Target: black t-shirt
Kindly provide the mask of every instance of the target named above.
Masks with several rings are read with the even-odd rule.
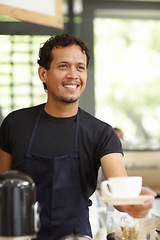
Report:
[[[79,108],[79,115],[80,119],[79,126],[79,131],[78,148],[81,178],[83,189],[86,197],[89,197],[94,191],[96,187],[98,170],[100,165],[100,159],[105,155],[112,153],[123,153],[120,140],[111,126],[95,118],[83,110]],[[42,104],[37,106],[18,110],[11,113],[4,119],[0,129],[0,149],[13,155],[13,162],[12,169],[23,171],[24,169],[25,156],[29,143],[32,131],[36,120],[41,109],[44,108],[44,104]],[[31,152],[36,154],[55,157],[73,153],[74,149],[74,140],[75,136],[76,116],[68,118],[56,118],[48,114],[43,110],[35,135],[32,147]]]

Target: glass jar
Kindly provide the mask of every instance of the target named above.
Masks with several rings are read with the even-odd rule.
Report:
[[[139,240],[139,219],[136,219],[130,216],[126,213],[123,213],[116,210],[113,206],[114,205],[106,205],[106,220],[107,236],[106,240]]]

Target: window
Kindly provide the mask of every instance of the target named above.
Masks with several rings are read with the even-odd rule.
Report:
[[[39,104],[46,101],[46,94],[44,91],[42,83],[39,79],[37,70],[38,66],[37,61],[39,48],[41,43],[45,42],[49,36],[14,35],[13,35],[0,35],[0,44],[1,48],[0,53],[0,105],[1,113],[3,117],[13,110],[34,105]]]
[[[94,19],[94,40],[95,78],[95,90],[96,104],[95,111],[97,117],[109,123],[114,127],[118,127],[122,129],[126,142],[128,142],[127,148],[150,148],[154,149],[159,148],[160,134],[160,95],[159,91],[160,81],[160,42],[159,38],[160,34],[160,20],[113,18],[97,18]]]

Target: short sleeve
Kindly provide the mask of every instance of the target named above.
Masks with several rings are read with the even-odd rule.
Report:
[[[102,136],[101,135],[101,139],[98,149],[99,147],[98,155],[100,160],[103,156],[104,156],[111,153],[121,153],[123,156],[123,151],[121,142],[119,138],[112,127],[111,126],[107,126],[104,130]]]
[[[3,121],[0,127],[0,149],[8,153],[11,153],[11,150],[9,146],[9,117],[6,117]]]

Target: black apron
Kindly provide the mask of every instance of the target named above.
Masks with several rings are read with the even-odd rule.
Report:
[[[28,175],[32,177],[36,185],[37,200],[40,204],[41,210],[40,218],[41,222],[41,227],[37,237],[38,240],[58,240],[64,236],[72,234],[74,229],[79,228],[79,234],[85,235],[92,236],[89,220],[88,199],[85,199],[82,189],[80,178],[79,162],[78,153],[78,144],[79,122],[79,111],[77,114],[76,127],[75,134],[74,153],[65,155],[64,156],[54,157],[43,156],[31,153],[31,149],[36,130],[43,110],[43,108],[40,112],[35,124],[31,137],[26,155],[25,167],[25,171]]]

